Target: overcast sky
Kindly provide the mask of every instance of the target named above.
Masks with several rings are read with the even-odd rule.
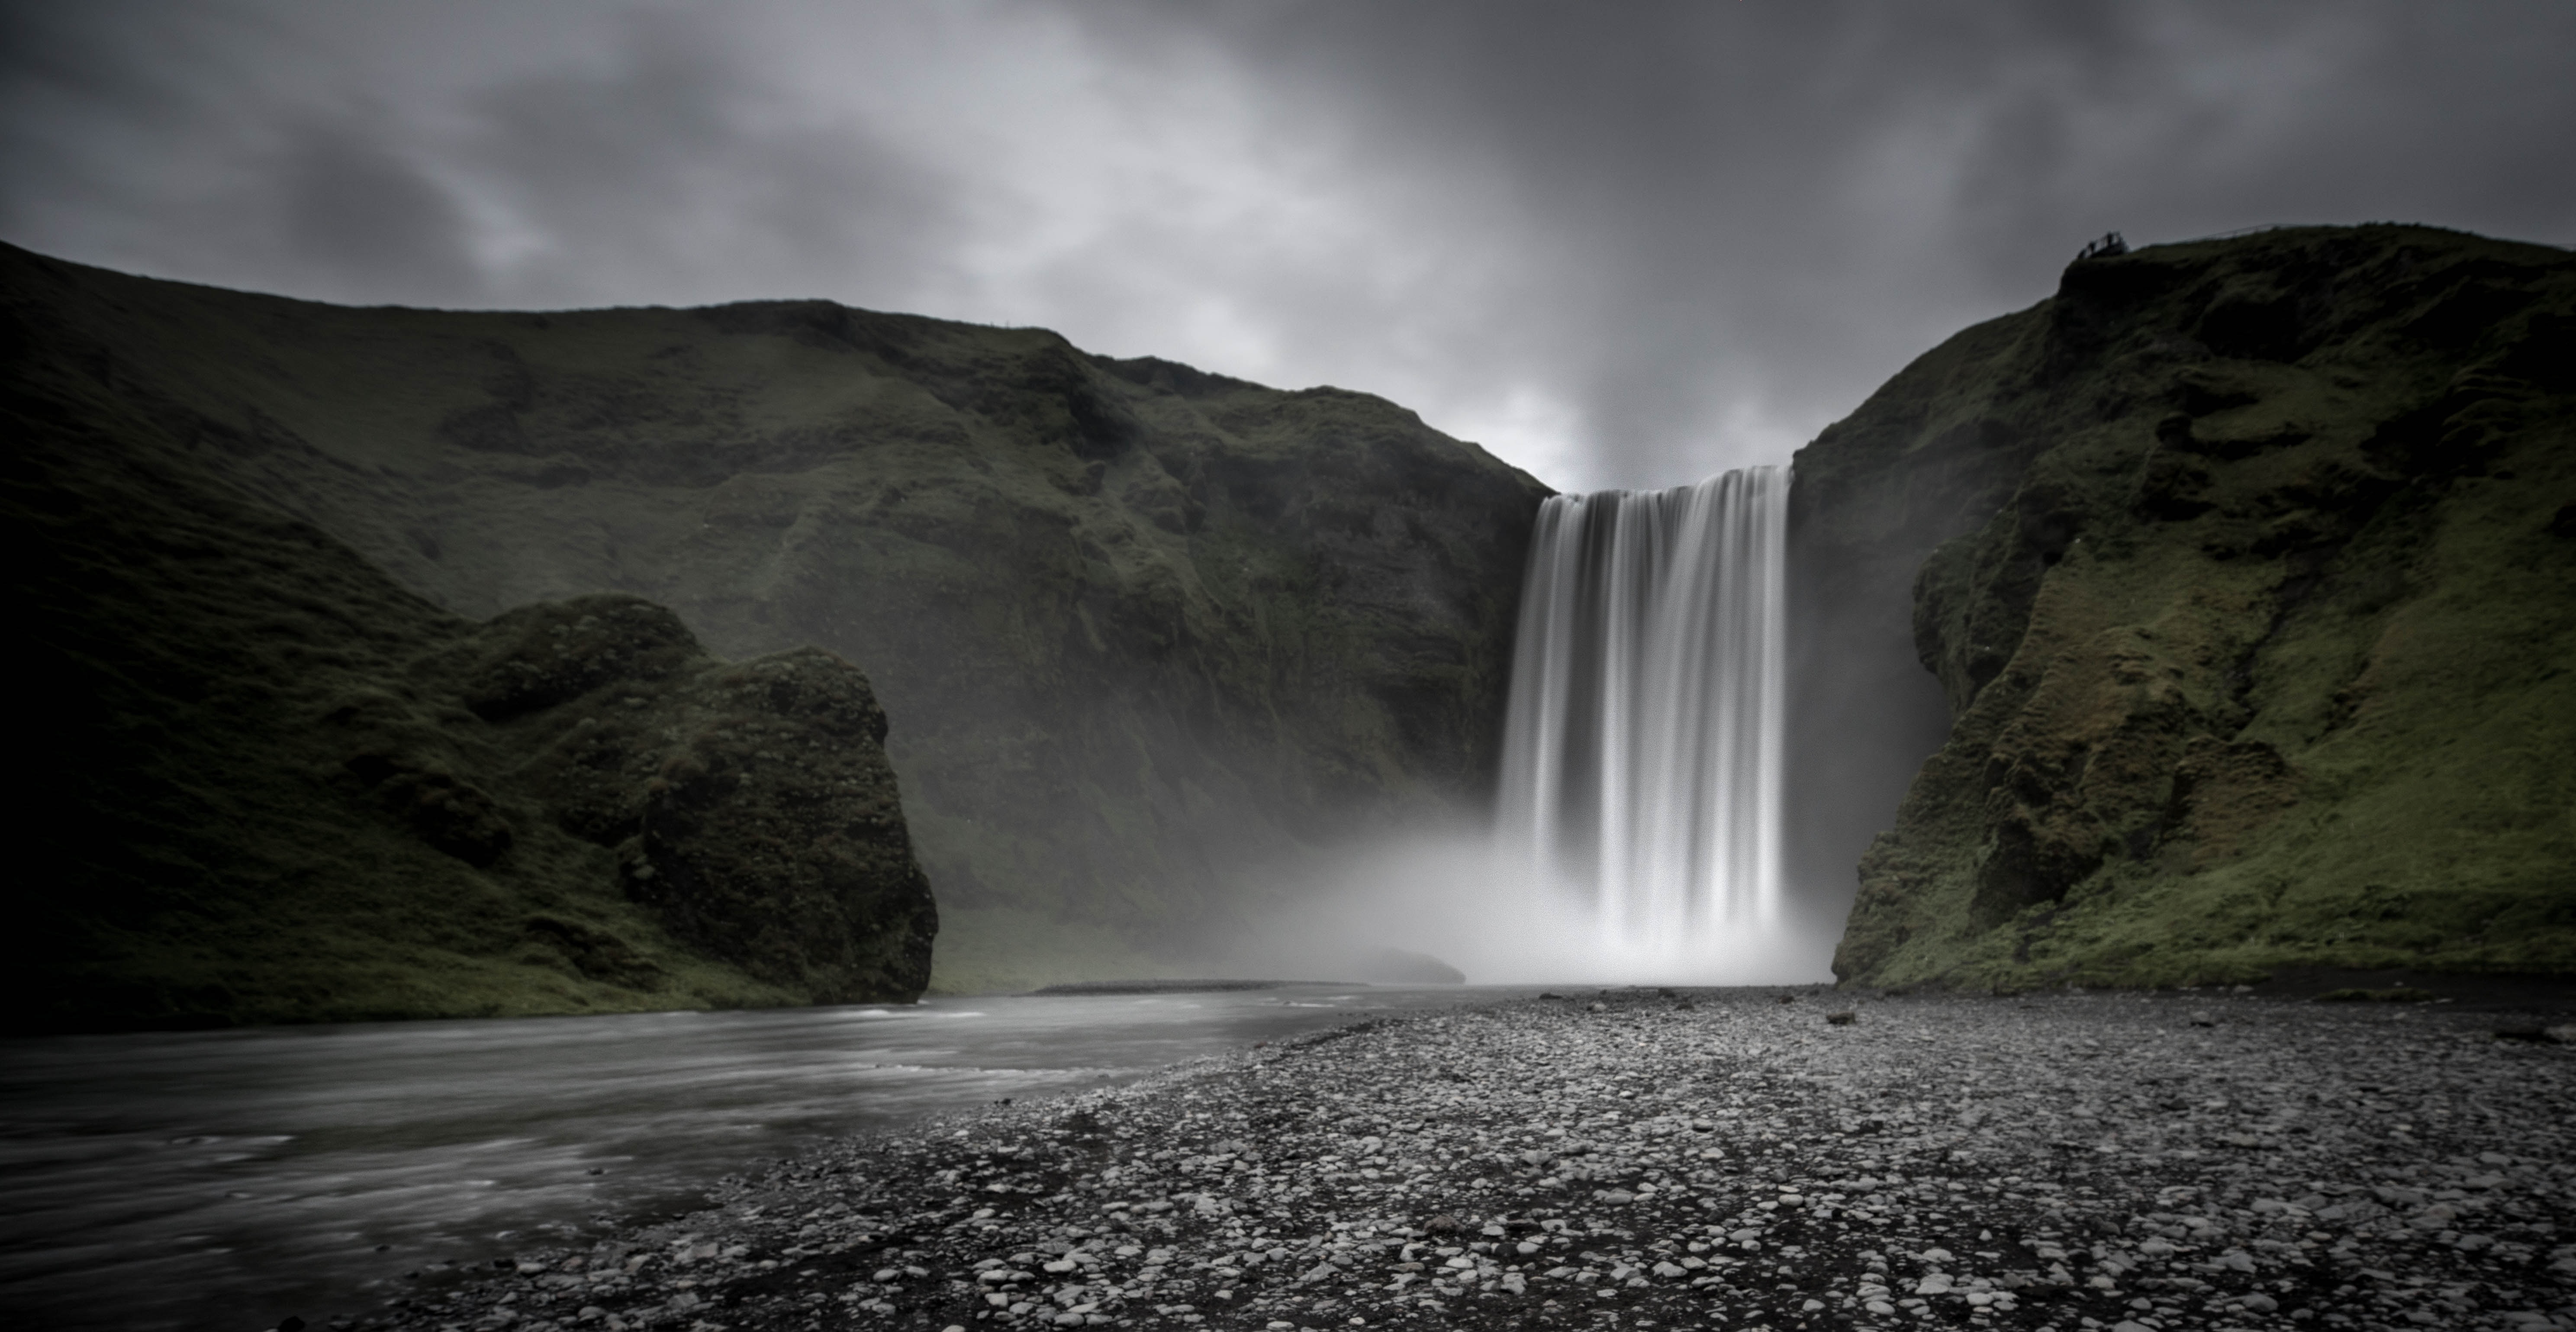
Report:
[[[1288,388],[1327,383],[1386,395],[1565,489],[1668,484],[1787,455],[1911,358],[1962,326],[2039,300],[2083,241],[2114,227],[2139,244],[2280,221],[2411,220],[2560,244],[2576,241],[2576,3],[2202,3],[1429,2],[779,4],[0,3],[0,238],[115,269],[340,301],[474,307],[670,304],[820,295],[860,306],[1059,330],[1089,351],[1157,355]]]

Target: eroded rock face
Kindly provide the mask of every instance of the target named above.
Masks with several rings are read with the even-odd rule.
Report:
[[[140,280],[0,250],[0,296],[22,309],[49,368],[132,401],[229,483],[342,539],[414,592],[470,617],[597,592],[637,592],[671,608],[710,649],[739,659],[816,644],[860,665],[899,723],[891,742],[913,833],[958,943],[995,920],[1061,954],[1108,935],[1167,943],[1220,936],[1252,914],[1239,868],[1397,820],[1481,803],[1491,792],[1526,537],[1544,486],[1391,403],[1332,388],[1278,391],[1156,360],[1088,356],[1045,330],[984,328],[808,301],[539,315],[342,309]],[[496,720],[584,683],[535,665],[535,676],[479,680],[472,707]],[[1002,969],[960,983],[1026,984],[1049,977]]]
[[[1964,333],[1920,361],[1798,456],[1801,555],[1823,576],[1883,590],[1911,559],[1914,652],[1945,698],[1953,726],[1861,866],[1859,895],[1836,965],[1849,980],[2018,986],[2059,981],[2181,982],[2232,978],[2287,963],[2558,970],[2576,964],[2576,857],[2564,764],[2542,756],[2576,749],[2576,683],[2559,666],[2576,643],[2576,544],[2553,524],[2576,484],[2576,260],[2564,253],[2421,228],[2295,229],[2077,262],[2052,301]]]
[[[480,719],[497,723],[516,761],[489,781],[533,806],[565,832],[613,851],[624,895],[651,910],[675,939],[768,983],[826,1002],[914,999],[927,984],[937,919],[929,885],[913,857],[894,776],[883,751],[888,722],[861,672],[833,654],[810,648],[732,664],[710,658],[670,610],[639,598],[610,594],[521,607],[483,624],[415,666],[412,676],[428,690],[446,686]],[[405,728],[350,712],[335,716],[354,744],[353,772],[389,771],[378,789],[432,789],[467,808],[498,811],[492,798],[444,773],[401,758]],[[432,844],[479,865],[498,858],[484,843],[445,833],[447,818],[413,814]]]
[[[0,946],[7,1029],[42,1031],[912,999],[927,983],[936,917],[883,749],[888,721],[858,669],[812,648],[728,663],[708,655],[669,609],[626,594],[535,604],[478,624],[405,592],[343,544],[222,484],[170,434],[94,381],[31,361],[0,397],[12,442],[0,513],[22,543],[9,572],[21,667],[48,715],[25,736],[21,851],[36,866]]]

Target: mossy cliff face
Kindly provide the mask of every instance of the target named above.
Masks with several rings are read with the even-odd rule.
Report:
[[[916,998],[927,983],[937,919],[925,877],[914,860],[893,774],[883,755],[888,723],[861,673],[834,654],[809,647],[733,664],[710,660],[671,611],[636,598],[612,594],[518,607],[426,664],[426,676],[449,671],[469,712],[500,727],[525,755],[506,781],[538,802],[564,831],[613,852],[624,896],[649,908],[672,936],[763,981],[825,1002]],[[411,727],[382,724],[366,706],[328,718],[355,731],[355,759],[401,777]]]
[[[8,939],[9,1027],[23,1031],[911,999],[926,985],[936,917],[882,749],[887,721],[858,670],[813,648],[733,664],[711,658],[670,611],[624,594],[524,606],[480,625],[405,592],[333,537],[245,498],[201,467],[148,415],[84,377],[32,362],[22,342],[1,416],[11,439],[0,513],[18,539],[11,574],[27,724],[15,829],[24,866]]]
[[[1945,694],[1954,725],[1861,865],[1859,895],[1835,963],[1842,978],[1875,984],[2185,983],[2243,979],[2286,965],[2561,971],[2576,965],[2576,604],[2576,255],[2422,228],[2286,229],[2074,263],[2053,300],[1966,332],[1922,359],[1798,456],[1798,549],[1817,579],[1841,579],[1862,603],[1911,566],[1914,648]]]
[[[814,643],[863,667],[897,723],[890,744],[915,841],[944,908],[941,984],[974,989],[1152,967],[1136,950],[1220,938],[1252,910],[1236,872],[1376,824],[1481,799],[1490,788],[1526,536],[1543,486],[1379,399],[1328,389],[1282,393],[1160,362],[1087,357],[1050,332],[973,327],[810,302],[535,315],[344,309],[124,277],[7,251],[0,272],[47,365],[147,414],[209,471],[348,542],[414,592],[463,615],[612,590],[667,603],[714,650],[742,657]]]

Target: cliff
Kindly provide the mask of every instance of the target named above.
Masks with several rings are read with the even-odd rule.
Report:
[[[1262,906],[1260,868],[1327,841],[1416,815],[1480,803],[1490,791],[1527,530],[1544,487],[1384,401],[1335,389],[1278,392],[1160,361],[1096,358],[1041,330],[986,328],[808,302],[530,314],[340,308],[135,278],[0,250],[0,285],[36,366],[144,417],[211,477],[345,542],[411,592],[454,614],[485,618],[535,602],[619,592],[666,604],[713,651],[746,658],[814,644],[861,667],[896,723],[888,742],[915,847],[941,902],[940,984],[965,989],[1155,971],[1160,959],[1221,938]]]
[[[150,414],[14,344],[1,418],[11,439],[0,516],[17,538],[10,576],[24,719],[13,824],[21,864],[7,939],[8,1027],[31,1031],[913,999],[927,983],[936,912],[907,840],[879,707],[858,670],[813,648],[733,664],[711,658],[668,610],[626,595],[527,605],[478,624],[407,593],[330,535],[250,501],[194,463]]]
[[[2014,988],[2053,983],[2169,984],[2244,980],[2289,965],[2562,972],[2576,965],[2576,530],[2576,255],[2420,227],[2291,228],[2075,262],[2050,301],[1966,331],[1921,359],[1796,457],[1796,552],[1809,584],[1839,589],[1807,641],[1850,648],[1808,714],[1813,727],[1838,697],[1901,726],[1907,709],[1858,697],[1849,681],[1889,678],[1894,646],[1884,610],[1909,579],[1913,654],[1945,700],[1949,733],[1907,789],[1895,826],[1869,848],[1835,970],[1849,982]]]

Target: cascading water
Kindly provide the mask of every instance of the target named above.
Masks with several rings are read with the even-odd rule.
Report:
[[[1604,944],[1676,959],[1744,943],[1778,923],[1784,711],[1786,468],[1757,466],[1670,491],[1557,496],[1545,502],[1537,519],[1517,635],[1497,825],[1500,848],[1587,897]]]

